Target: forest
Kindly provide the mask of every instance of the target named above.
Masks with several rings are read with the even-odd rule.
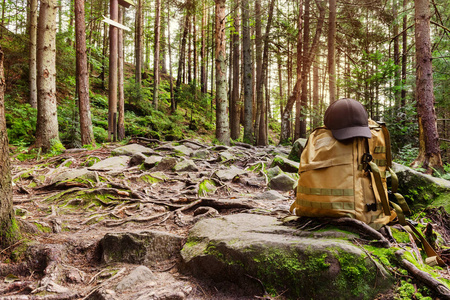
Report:
[[[0,0],[0,278],[0,294],[8,299],[238,299],[428,299],[435,298],[450,299],[450,274],[444,264],[450,264],[450,192],[450,51],[450,1],[443,0]],[[370,119],[381,122],[371,129],[383,132],[384,145],[373,149],[381,158],[352,159],[362,188],[300,186],[300,163],[290,155],[322,126],[326,108],[342,98],[354,98],[364,106]],[[296,215],[291,206],[295,197],[295,205],[326,205],[333,211],[362,208],[369,221],[347,217],[317,219]],[[300,194],[346,199],[328,203],[300,198]],[[375,202],[347,202],[355,194]],[[221,283],[207,281],[214,278],[228,281]],[[403,212],[412,213],[407,224]],[[393,187],[388,195],[387,182]]]
[[[353,98],[363,103],[372,119],[386,122],[390,131],[396,159],[442,176],[448,168],[449,126],[448,69],[448,1],[313,1],[309,0],[201,1],[197,0],[175,1],[164,0],[110,3],[106,1],[3,1],[1,7],[1,45],[5,55],[5,104],[7,125],[10,143],[22,149],[30,146],[47,151],[60,141],[67,148],[139,136],[160,139],[177,139],[203,131],[218,143],[228,144],[232,141],[242,141],[253,145],[288,144],[299,138],[304,138],[316,127],[321,125],[323,113],[328,104],[340,98]],[[419,39],[420,31],[429,32],[428,41]],[[422,73],[420,61],[429,62]]]

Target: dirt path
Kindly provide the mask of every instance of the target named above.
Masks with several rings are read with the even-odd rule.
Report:
[[[133,289],[117,290],[117,284],[129,275],[139,265],[120,262],[106,264],[102,262],[99,241],[108,233],[133,233],[153,230],[171,233],[185,238],[195,222],[201,218],[245,211],[276,215],[285,215],[293,197],[292,191],[281,193],[277,199],[270,200],[262,193],[266,191],[268,178],[260,168],[267,168],[276,152],[287,152],[286,148],[222,147],[212,147],[193,141],[163,144],[155,141],[139,141],[150,148],[152,153],[133,155],[131,165],[100,169],[91,163],[107,161],[111,156],[111,151],[120,145],[112,145],[93,151],[71,150],[59,156],[37,162],[14,162],[12,172],[14,183],[14,208],[23,228],[29,232],[17,243],[1,252],[0,277],[0,299],[231,299],[247,299],[239,295],[232,285],[224,287],[201,282],[180,272],[180,258],[177,254],[169,260],[161,261],[151,266],[152,279],[138,284]],[[191,159],[194,165],[178,172],[173,171],[174,164]],[[89,174],[70,179],[64,179],[68,172],[74,170],[87,170]],[[240,175],[229,174],[218,176],[219,172],[232,170]],[[157,157],[160,163],[153,167],[149,157]],[[55,181],[58,175],[63,180]]]

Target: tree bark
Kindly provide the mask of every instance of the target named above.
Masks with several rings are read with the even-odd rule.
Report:
[[[40,10],[38,22],[37,53],[37,77],[38,99],[38,107],[36,137],[36,147],[44,149],[44,152],[50,150],[55,142],[59,142],[58,122],[57,115],[56,88],[56,67],[55,63],[56,57],[56,15],[57,11],[56,0],[41,0]]]
[[[160,0],[155,0],[155,25],[154,58],[154,69],[153,100],[153,105],[156,111],[157,109],[158,111],[158,103],[159,85],[159,81],[160,57],[160,11],[161,5]]]
[[[226,47],[225,24],[226,19],[225,14],[225,0],[215,0],[215,42],[216,56],[215,54],[216,62],[216,137],[219,142],[229,146],[230,142],[230,137],[228,119],[228,103],[227,98],[226,75]]]
[[[6,125],[4,107],[4,97],[5,83],[3,65],[4,56],[1,47],[0,50],[0,188],[0,249],[1,249],[12,243],[15,239],[13,226],[14,222],[12,192],[12,183],[10,169],[9,146]]]
[[[29,48],[30,53],[29,68],[29,77],[30,83],[29,82],[30,93],[29,102],[32,108],[37,108],[37,85],[36,62],[36,49],[37,27],[38,5],[38,0],[30,0],[30,22],[29,33],[30,37]]]
[[[76,55],[77,87],[79,102],[80,125],[81,141],[82,145],[86,145],[95,143],[91,118],[89,92],[89,78],[87,62],[86,43],[85,9],[84,4],[84,0],[76,0],[74,5],[75,9]]]
[[[336,101],[336,71],[335,56],[336,22],[336,0],[329,0],[329,19],[328,42],[328,50],[329,84],[329,94],[330,104]]]
[[[116,122],[117,106],[117,82],[118,74],[117,76],[118,58],[118,28],[110,24],[109,29],[110,50],[109,65],[109,90],[108,113],[108,141],[115,141],[117,137],[117,129],[115,126]],[[118,0],[112,0],[110,6],[110,18],[114,21],[118,20]]]
[[[206,71],[206,65],[207,61],[206,54],[206,25],[207,27],[206,20],[206,15],[207,17],[206,8],[206,0],[202,0],[202,10],[201,31],[201,44],[200,57],[201,61],[200,70],[200,78],[201,92],[202,94],[206,94],[207,90],[206,91],[207,86],[206,82],[207,78]]]
[[[302,78],[301,76],[297,78],[293,91],[288,100],[282,114],[281,120],[281,124],[280,143],[284,143],[288,141],[289,135],[288,136],[289,130],[288,128],[289,124],[289,117],[298,94],[300,88],[302,83]],[[319,43],[320,36],[322,31],[325,15],[325,9],[323,6],[323,1],[318,1],[317,4],[319,11],[319,17],[317,23],[316,31],[311,45],[311,49],[309,52],[308,65],[303,66],[308,72],[314,59]]]
[[[259,145],[260,141],[260,137],[259,132],[260,128],[263,100],[262,87],[263,83],[262,78],[262,57],[263,53],[262,48],[262,33],[261,10],[261,0],[255,0],[255,55],[256,75],[255,73],[256,85],[256,109],[255,128],[255,132],[256,144]]]
[[[124,39],[123,30],[119,30],[118,33],[118,122],[117,120],[118,126],[118,140],[120,141],[125,138],[125,126],[124,124],[125,120],[124,113],[125,115],[124,102]],[[122,24],[124,17],[124,12],[125,10],[122,6],[119,10],[118,22]]]
[[[395,84],[394,91],[395,107],[400,107],[400,102],[401,92],[400,87],[401,83],[400,78],[400,63],[399,40],[399,36],[398,13],[398,0],[393,0],[393,12],[394,24],[393,29],[394,41],[394,63],[396,67],[394,74],[394,86]]]
[[[301,106],[302,110],[300,112],[300,116],[299,120],[300,124],[300,129],[298,137],[295,138],[306,138],[306,131],[307,117],[305,113],[306,109],[308,106],[308,80],[309,70],[303,69],[301,74],[302,78]],[[308,64],[307,60],[309,56],[309,45],[310,39],[309,41],[310,31],[310,0],[305,0],[304,22],[303,47],[303,66],[306,66]]]
[[[441,169],[443,164],[440,153],[439,140],[436,121],[435,102],[433,91],[433,83],[432,60],[430,33],[430,16],[429,0],[415,0],[415,28],[416,50],[416,61],[417,65],[416,72],[416,87],[417,109],[419,124],[419,155],[412,164],[413,167],[421,167],[427,170],[430,175],[434,169]]]
[[[142,65],[143,51],[142,47],[143,41],[143,10],[144,0],[137,0],[136,16],[136,20],[135,47],[135,58],[136,62],[135,69],[135,81],[141,88],[142,80]]]
[[[174,113],[176,104],[175,102],[174,91],[173,82],[172,71],[171,64],[172,66],[172,61],[171,56],[172,58],[171,46],[170,25],[170,17],[171,13],[168,4],[167,9],[167,41],[168,45],[169,65],[169,72],[170,82],[169,80],[170,88],[171,112]]]
[[[249,10],[250,8],[248,0],[241,0],[242,29],[243,60],[244,68],[243,77],[244,103],[244,134],[243,141],[249,144],[253,144],[253,105],[252,101],[253,97],[252,80],[252,75],[253,71],[252,69],[251,46],[250,32],[249,17]]]
[[[403,26],[402,31],[403,29],[402,38],[402,80],[401,101],[401,105],[403,108],[406,104],[406,87],[405,89],[407,70],[407,51],[408,53],[407,46],[407,15],[406,13],[403,17]],[[406,11],[408,0],[403,0],[403,10]]]
[[[312,115],[313,123],[313,128],[317,128],[319,125],[320,121],[319,96],[319,67],[318,56],[316,55],[313,65],[313,111]]]
[[[261,81],[260,89],[256,91],[258,96],[257,98],[260,102],[260,114],[259,127],[257,141],[257,145],[261,145],[263,146],[268,145],[267,120],[267,106],[263,96],[264,89],[264,85],[266,81],[266,76],[268,68],[269,56],[269,40],[271,27],[272,23],[274,6],[275,0],[271,0],[269,7],[268,18],[264,38],[263,37],[264,44],[262,64],[260,81]]]
[[[183,79],[183,68],[185,64],[186,40],[188,31],[189,19],[189,13],[187,9],[186,12],[182,38],[180,48],[179,56],[178,69],[176,85],[175,90],[175,107],[172,108],[172,111],[175,111],[176,107],[176,104],[179,92],[181,88],[181,86]]]
[[[233,17],[234,23],[234,31],[232,36],[233,46],[233,79],[231,100],[230,119],[230,123],[231,139],[235,140],[239,138],[240,132],[240,108],[239,104],[240,96],[240,56],[240,46],[239,37],[240,23],[238,11],[239,0],[235,0],[234,3],[235,8]]]
[[[299,8],[297,20],[298,35],[297,36],[297,54],[296,52],[297,60],[296,72],[297,80],[300,78],[303,80],[302,75],[302,61],[303,39],[303,34],[310,34],[308,33],[304,33],[303,26],[303,0],[299,0]],[[300,137],[300,130],[301,108],[301,88],[300,86],[296,94],[295,105],[296,108],[295,113],[295,118],[293,122],[294,130],[294,141]]]

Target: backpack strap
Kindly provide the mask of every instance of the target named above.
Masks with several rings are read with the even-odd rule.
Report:
[[[375,185],[374,185],[377,190],[380,197],[381,202],[383,209],[383,211],[386,216],[390,216],[391,214],[389,204],[388,197],[383,184],[382,182],[381,175],[380,171],[378,167],[374,162],[371,161],[368,163],[371,171],[372,172]]]

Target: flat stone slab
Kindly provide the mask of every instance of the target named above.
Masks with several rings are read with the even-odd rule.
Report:
[[[154,153],[153,149],[143,146],[139,144],[130,144],[121,147],[115,148],[117,149],[112,150],[111,154],[114,156],[119,156],[124,155],[131,156],[137,153],[140,153],[149,155],[154,154]]]
[[[226,281],[234,282],[253,295],[262,292],[261,283],[268,290],[278,293],[293,299],[371,299],[379,292],[389,289],[394,282],[382,265],[367,257],[364,251],[350,242],[356,235],[337,230],[317,233],[309,231],[302,232],[294,227],[285,226],[274,217],[251,214],[236,214],[217,218],[200,220],[191,230],[187,242],[181,252],[185,269],[197,277],[208,278],[221,282]]]
[[[247,172],[234,166],[231,166],[230,168],[223,170],[218,170],[215,174],[216,177],[223,181],[230,181],[234,179],[235,177],[243,174]]]
[[[94,182],[98,182],[99,180],[97,173],[94,171],[90,171],[86,168],[82,168],[84,169],[70,169],[66,171],[62,172],[57,175],[52,179],[52,183],[55,183],[65,181],[69,181],[78,178],[83,178]]]
[[[116,157],[111,157],[101,161],[95,164],[88,168],[88,170],[97,171],[117,171],[125,169],[128,167],[128,163],[131,157],[127,156],[114,156]]]

